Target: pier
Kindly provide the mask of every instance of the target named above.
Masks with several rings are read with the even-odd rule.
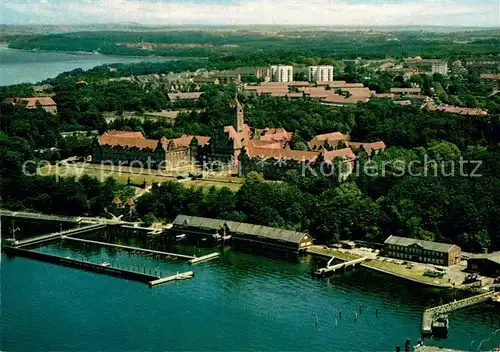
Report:
[[[103,242],[91,240],[62,236],[62,240],[68,240],[100,245],[105,246],[119,248],[127,250],[134,251],[149,253],[180,258],[191,260],[196,257],[187,255],[175,253],[159,251],[155,250],[147,249],[136,247],[121,245]]]
[[[438,315],[447,313],[463,308],[487,301],[495,296],[495,291],[490,291],[485,293],[474,296],[435,307],[424,310],[422,321],[422,335],[432,335],[432,324],[435,319]]]
[[[50,215],[38,213],[22,212],[17,212],[5,210],[0,210],[0,216],[18,218],[30,220],[42,220],[49,221],[66,222],[75,223],[79,222],[79,218],[70,216]]]
[[[219,253],[215,252],[201,257],[197,257],[188,261],[189,264],[194,265],[203,262],[211,260],[217,258],[219,255]]]
[[[192,271],[187,271],[189,272],[182,273],[163,278],[161,278],[151,281],[147,284],[151,287],[170,282],[174,281],[181,280],[189,279],[194,277],[194,272]]]
[[[94,224],[96,225],[91,225],[79,228],[76,228],[63,231],[35,237],[23,240],[13,242],[13,246],[20,247],[35,244],[52,240],[61,238],[61,237],[74,235],[78,234],[82,234],[104,228],[107,226],[104,224]]]
[[[318,269],[315,273],[317,275],[322,275],[326,273],[338,271],[336,270],[346,270],[348,267],[353,266],[353,267],[363,262],[369,258],[365,257],[364,257],[352,260],[337,264],[333,265],[331,265],[332,261],[336,258],[335,257],[331,257],[331,258],[328,262],[326,267]]]
[[[7,255],[15,255],[46,262],[94,272],[141,282],[146,283],[160,279],[158,276],[150,275],[123,269],[115,268],[108,266],[104,266],[100,264],[52,255],[47,254],[15,247],[5,246],[3,249]]]

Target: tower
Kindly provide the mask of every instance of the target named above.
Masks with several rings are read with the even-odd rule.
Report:
[[[243,135],[244,125],[244,113],[242,104],[238,101],[237,96],[235,96],[234,103],[235,108],[236,112],[236,123],[235,128],[237,133],[241,136]]]

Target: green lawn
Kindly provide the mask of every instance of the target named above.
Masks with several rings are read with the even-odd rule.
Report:
[[[146,170],[136,170],[124,167],[120,172],[117,167],[113,167],[105,165],[85,164],[80,163],[63,166],[47,165],[37,170],[38,174],[43,175],[58,175],[62,177],[81,176],[86,175],[93,176],[102,181],[108,177],[113,177],[119,183],[127,184],[129,177],[133,184],[142,184],[145,180],[147,185],[157,182],[164,182],[170,180],[176,180],[175,174],[192,171],[192,168],[188,167],[179,172],[169,172],[165,171],[160,174],[155,170],[148,171]],[[187,187],[194,186],[208,188],[214,186],[218,188],[227,187],[236,192],[241,186],[241,180],[236,178],[233,182],[225,179],[218,181],[215,177],[207,180],[201,179],[182,182]]]

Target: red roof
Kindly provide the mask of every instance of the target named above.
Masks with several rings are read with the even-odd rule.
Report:
[[[154,150],[157,146],[159,141],[150,139],[138,138],[134,138],[105,135],[100,136],[98,140],[100,145],[117,146],[131,148],[146,149],[150,149]]]
[[[256,129],[255,132],[259,137],[260,140],[267,141],[279,141],[283,142],[291,140],[293,136],[293,132],[288,132],[283,128],[266,128],[264,129]]]
[[[183,147],[188,147],[191,143],[193,138],[196,137],[200,146],[203,146],[209,143],[210,137],[202,136],[186,135],[182,135],[181,137],[174,139],[173,140],[176,146]]]
[[[283,144],[281,142],[277,142],[260,140],[252,140],[248,143],[250,144],[254,147],[266,148],[275,149],[281,149],[283,148]]]
[[[382,141],[373,142],[369,143],[359,142],[351,142],[349,141],[345,144],[349,147],[357,149],[362,148],[363,148],[368,155],[372,155],[370,154],[375,150],[385,150],[386,146],[384,142]]]
[[[252,142],[246,146],[247,155],[252,158],[258,157],[263,158],[267,158],[282,159],[300,161],[312,161],[316,160],[319,154],[318,152],[306,151],[292,150],[278,149],[258,147],[254,146]]]
[[[317,135],[311,139],[308,143],[309,148],[312,149],[316,149],[325,145],[326,141],[328,144],[332,144],[334,142],[347,141],[349,137],[349,135],[345,134],[340,133],[342,132],[333,132],[331,133]]]
[[[344,97],[344,96],[333,93],[331,93],[322,100],[323,103],[338,104],[356,104],[360,102],[364,103],[369,101],[369,98],[365,96],[356,96]]]
[[[341,158],[346,161],[352,161],[356,159],[356,155],[354,153],[351,149],[352,148],[345,148],[336,150],[328,151],[324,149],[323,148],[323,153],[325,160],[332,161],[336,158]]]
[[[477,108],[469,108],[456,106],[444,105],[437,106],[433,103],[429,103],[425,105],[432,111],[435,110],[443,111],[443,112],[459,114],[464,115],[484,115],[482,116],[488,115],[488,112],[485,110]]]
[[[500,74],[498,73],[494,74],[480,74],[480,78],[485,79],[489,79],[500,80]]]
[[[12,98],[7,98],[2,102],[7,103],[22,105],[26,108],[31,109],[32,109],[36,108],[38,104],[39,104],[44,107],[49,106],[55,106],[57,105],[54,100],[50,97],[16,97]]]

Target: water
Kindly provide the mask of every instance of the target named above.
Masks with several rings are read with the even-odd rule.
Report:
[[[98,246],[67,242],[54,242],[35,250],[76,258],[108,261],[113,265],[129,265],[163,272],[163,276],[189,270],[196,271],[193,279],[170,283],[150,289],[145,284],[18,257],[10,258],[2,255],[2,305],[1,314],[2,342],[0,349],[9,351],[84,350],[91,351],[104,350],[121,351],[125,350],[216,351],[224,350],[295,351],[393,351],[398,343],[402,348],[407,337],[415,344],[419,337],[422,309],[439,301],[440,295],[405,282],[362,270],[325,281],[310,279],[311,258],[305,257],[296,263],[228,251],[219,259],[192,267],[183,262],[158,260]],[[493,308],[483,305],[453,313],[450,320],[451,331],[448,340],[426,340],[427,344],[468,350],[472,343],[474,348],[500,326],[500,318],[497,308],[492,325],[488,311],[483,322],[482,310]],[[500,342],[498,337],[482,345],[486,349],[491,348]],[[338,310],[344,312],[338,320]],[[358,321],[354,320],[354,313],[358,313]],[[315,326],[314,316],[320,320]],[[381,313],[376,317],[377,307]]]
[[[159,62],[169,61],[173,58],[149,57],[131,57],[96,55],[82,55],[53,52],[35,52],[12,49],[7,48],[5,45],[0,45],[0,86],[10,85],[22,83],[36,83],[56,76],[61,73],[73,70],[79,68],[86,70],[104,64],[120,63]]]

